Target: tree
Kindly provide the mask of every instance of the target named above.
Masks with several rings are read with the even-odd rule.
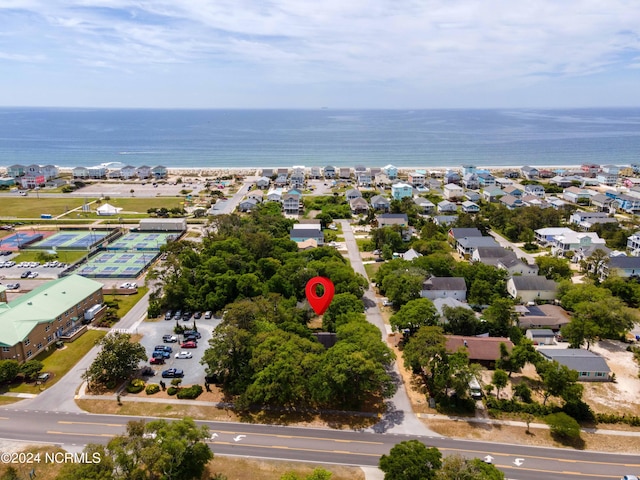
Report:
[[[479,459],[469,459],[457,454],[447,456],[443,459],[441,469],[436,473],[435,480],[504,480],[504,474],[493,465],[486,463]]]
[[[545,421],[549,426],[552,435],[564,439],[574,439],[580,437],[580,425],[576,420],[563,412],[553,413],[545,417]]]
[[[546,278],[558,281],[562,279],[570,279],[572,275],[570,265],[568,260],[563,258],[546,255],[547,256],[538,256],[535,261],[539,268],[539,275],[544,275]]]
[[[405,368],[410,369],[415,373],[423,372],[429,376],[434,372],[429,370],[433,360],[437,358],[443,358],[446,354],[445,348],[446,340],[440,327],[432,326],[426,326],[419,329],[407,342],[403,350],[403,355]]]
[[[573,401],[581,399],[583,389],[582,385],[576,383],[578,379],[578,372],[558,363],[557,361],[552,361],[540,360],[536,366],[536,371],[542,380],[544,390],[543,394],[544,398],[543,405],[545,405],[550,396],[557,396],[561,397],[566,401]]]
[[[384,455],[380,458],[379,467],[385,474],[384,480],[432,480],[436,478],[436,472],[442,467],[442,456],[439,450],[434,447],[428,448],[422,443],[417,440],[404,441],[394,446],[390,451],[388,455]]]
[[[506,387],[508,383],[508,376],[505,371],[500,369],[496,369],[492,376],[492,383],[496,388],[496,397],[500,399],[500,390]]]
[[[452,307],[444,306],[443,310],[443,314],[447,321],[445,325],[445,331],[454,335],[472,336],[480,333],[481,327],[481,323],[476,316],[473,310],[465,307]]]
[[[392,315],[389,321],[395,331],[408,331],[408,335],[413,335],[421,326],[434,326],[437,322],[437,311],[432,301],[426,298],[421,298],[410,301],[401,307],[398,312]]]
[[[364,306],[362,300],[350,293],[343,293],[335,295],[330,305],[323,315],[323,329],[329,332],[335,332],[336,328],[336,321],[338,317],[351,313],[362,313],[364,310]]]
[[[114,471],[115,464],[113,459],[109,454],[105,446],[98,444],[87,444],[83,451],[92,462],[65,463],[61,471],[56,478],[59,480],[76,480],[80,478],[88,480],[115,480]],[[98,462],[93,461],[99,458]]]
[[[499,298],[494,300],[490,306],[482,314],[489,324],[489,328],[492,336],[507,336],[511,327],[513,324],[513,301],[508,298]]]
[[[381,289],[395,306],[399,307],[412,300],[419,299],[425,276],[423,272],[419,271],[397,271],[387,275],[383,279],[381,283]]]
[[[26,380],[31,381],[36,379],[43,368],[44,364],[37,360],[29,360],[20,366],[20,371],[24,376]]]
[[[144,347],[138,343],[131,342],[131,335],[127,334],[112,333],[105,336],[97,343],[102,348],[91,365],[85,373],[84,378],[90,383],[100,383],[105,384],[122,380],[129,378],[138,366],[139,362],[147,360],[147,355]]]
[[[8,360],[0,360],[0,383],[10,382],[14,380],[20,371],[20,367],[19,362],[15,360],[10,359]]]

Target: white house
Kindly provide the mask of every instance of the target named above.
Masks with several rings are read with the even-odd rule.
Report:
[[[507,292],[514,298],[520,298],[521,303],[525,304],[531,302],[548,301],[552,301],[556,298],[557,290],[557,285],[555,281],[550,280],[543,276],[514,276],[507,281]]]
[[[443,191],[445,199],[449,200],[461,198],[464,196],[464,191],[463,187],[459,186],[460,185],[450,183],[445,185]]]
[[[463,277],[433,277],[432,277],[424,281],[421,293],[421,297],[433,300],[437,298],[453,298],[462,301],[466,301],[467,287]]]

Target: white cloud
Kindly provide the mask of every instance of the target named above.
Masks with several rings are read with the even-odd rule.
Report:
[[[495,82],[515,91],[537,83],[605,74],[636,74],[640,46],[640,9],[626,0],[608,0],[605,5],[596,0],[539,0],[532,2],[457,0],[328,0],[321,2],[298,0],[94,0],[8,0],[0,8],[0,20],[7,35],[0,35],[0,51],[16,53],[0,57],[2,63],[48,58],[61,69],[108,68],[148,77],[151,86],[154,66],[178,69],[188,75],[189,70],[242,73],[260,72],[259,81],[286,84],[322,83],[339,90],[344,84],[379,85],[388,82],[420,92],[435,89],[453,90],[472,86],[480,91]],[[232,71],[220,67],[234,65]]]

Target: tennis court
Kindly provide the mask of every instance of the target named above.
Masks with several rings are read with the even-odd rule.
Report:
[[[101,242],[109,233],[105,231],[61,231],[29,247],[37,249],[49,250],[53,248],[64,250],[83,250],[93,246]]]
[[[128,233],[120,238],[108,245],[107,250],[111,251],[115,250],[120,251],[145,251],[156,252],[169,241],[174,240],[177,236],[176,234],[164,233]]]
[[[0,250],[5,250],[16,251],[19,249],[39,241],[43,239],[45,235],[41,232],[36,233],[22,232],[17,232],[5,237],[0,239]]]
[[[158,251],[149,253],[127,252],[103,252],[99,253],[93,257],[85,264],[80,266],[74,273],[88,277],[97,278],[137,278],[141,273],[155,258],[158,254]]]

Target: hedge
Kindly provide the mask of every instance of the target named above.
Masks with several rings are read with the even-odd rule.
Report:
[[[170,395],[175,395],[179,390],[177,387],[173,386],[172,386],[167,389],[167,394]]]
[[[147,395],[151,395],[159,392],[160,390],[160,386],[157,384],[150,384],[146,387],[145,391]]]
[[[193,386],[185,388],[180,389],[177,393],[177,398],[182,399],[194,399],[203,393],[203,388],[199,385],[193,385]]]
[[[145,382],[142,380],[138,379],[134,379],[128,384],[126,388],[127,392],[134,394],[137,393],[141,392],[145,387]]]

